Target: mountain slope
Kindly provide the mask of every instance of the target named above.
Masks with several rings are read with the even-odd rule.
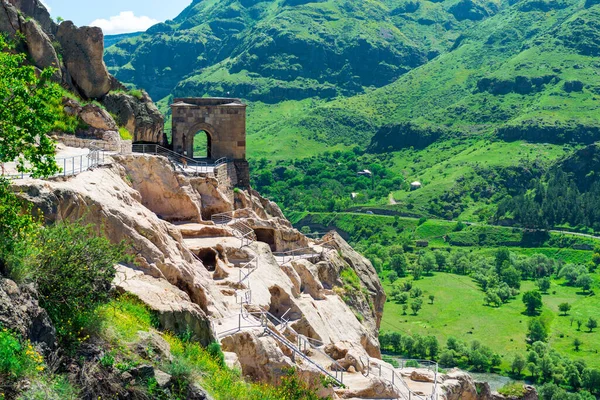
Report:
[[[403,76],[392,84],[364,95],[332,102],[291,124],[302,125],[305,120],[315,119],[324,114],[338,123],[340,130],[352,127],[344,123],[345,115],[360,113],[373,125],[372,134],[378,133],[371,148],[375,151],[385,151],[417,145],[422,135],[431,136],[430,142],[445,134],[497,133],[500,138],[508,140],[523,139],[539,142],[574,142],[589,143],[599,138],[597,115],[600,80],[597,74],[598,70],[600,5],[585,5],[579,1],[545,2],[527,0],[519,2],[491,17],[463,35],[454,49]],[[402,134],[407,134],[410,140],[394,142]],[[396,125],[379,128],[390,123]]]
[[[178,96],[193,95],[229,95],[268,102],[315,97],[332,98],[338,95],[350,95],[363,92],[367,87],[379,87],[392,82],[400,76],[450,48],[461,32],[503,7],[498,1],[460,1],[450,0],[439,2],[408,0],[371,0],[358,3],[350,0],[305,1],[301,0],[221,0],[195,1],[174,20],[153,26],[142,36],[125,40],[107,49],[105,59],[110,71],[123,81],[146,87],[154,98],[159,99],[173,93]]]

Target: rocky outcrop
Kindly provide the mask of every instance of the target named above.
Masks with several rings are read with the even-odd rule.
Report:
[[[197,304],[193,303],[188,294],[177,288],[164,279],[156,278],[146,275],[141,271],[119,265],[115,285],[121,293],[130,293],[135,295],[157,314],[162,328],[171,332],[182,334],[190,331],[194,334],[194,338],[206,346],[214,340],[206,313]],[[165,345],[156,346],[166,356]]]
[[[104,109],[95,104],[91,103],[84,106],[79,112],[79,116],[86,124],[95,129],[107,131],[118,131],[118,127],[117,125],[109,113]]]
[[[23,338],[28,339],[46,353],[56,348],[56,332],[45,310],[40,307],[36,298],[35,291],[30,287],[24,287],[20,288],[14,281],[3,278],[0,274],[0,327],[16,332]]]
[[[146,142],[162,144],[166,143],[166,138],[164,134],[164,118],[152,101],[146,92],[142,92],[142,98],[137,98],[123,91],[116,91],[107,94],[102,100],[102,102],[109,112],[113,113],[117,118],[119,125],[124,126],[133,136],[133,142]]]
[[[60,69],[61,65],[56,52],[48,35],[36,20],[25,18],[23,14],[19,13],[19,9],[9,3],[20,4],[22,3],[28,7],[34,7],[35,1],[30,1],[12,0],[9,2],[3,0],[0,4],[0,31],[4,32],[12,39],[16,40],[19,45],[19,49],[29,54],[34,65],[41,69],[49,67],[56,68],[57,72],[55,74],[56,79],[60,80],[62,76]],[[20,37],[17,33],[23,34],[25,40],[21,42]]]
[[[302,334],[325,347],[330,344],[330,356],[348,369],[348,373],[361,382],[352,393],[389,393],[382,382],[371,382],[362,375],[360,357],[380,357],[377,335],[381,309],[385,298],[372,266],[335,233],[321,241],[310,240],[292,227],[276,206],[256,193],[237,191],[235,202],[219,190],[219,183],[212,177],[190,177],[177,173],[165,157],[144,155],[114,156],[112,165],[94,169],[67,179],[17,181],[14,185],[15,191],[51,222],[57,220],[77,220],[97,226],[113,242],[128,241],[135,264],[120,266],[114,283],[118,291],[134,294],[157,313],[162,327],[174,332],[191,329],[199,340],[205,344],[213,340],[217,332],[230,356],[232,365],[239,365],[243,373],[264,381],[277,382],[286,367],[296,366],[304,380],[313,384],[321,374],[311,363],[294,361],[289,346],[260,335],[263,330],[235,332],[239,322],[240,300],[248,287],[252,287],[251,300],[245,307],[249,313],[268,311],[275,324],[281,317],[288,321],[282,326],[271,326],[295,344]],[[341,296],[344,284],[339,275],[344,268],[352,268],[360,279],[361,288]],[[234,228],[236,223],[247,224],[258,240],[243,246]],[[210,218],[217,211],[231,211],[237,222],[230,225],[214,225]],[[292,260],[273,253],[273,246],[301,249],[307,253]],[[319,352],[320,364],[333,371],[338,365]]]
[[[56,33],[58,26],[52,19],[46,7],[38,0],[6,0],[10,3],[24,14],[36,20],[44,31],[45,32],[51,35],[57,34]]]
[[[103,44],[104,36],[101,29],[97,27],[77,27],[70,21],[65,21],[59,25],[56,36],[61,46],[62,50],[63,61],[75,87],[84,98],[91,99],[95,99],[100,98],[107,94],[111,88],[111,79],[103,60],[103,54],[104,46]]]

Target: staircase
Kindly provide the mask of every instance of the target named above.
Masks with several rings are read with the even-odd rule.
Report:
[[[213,330],[216,334],[218,340],[237,332],[259,328],[263,329],[264,334],[268,335],[292,352],[294,361],[297,357],[310,365],[332,380],[337,387],[343,387],[343,376],[344,370],[340,364],[329,356],[313,342],[315,341],[297,333],[289,325],[287,320],[279,318],[268,312],[252,313],[247,312],[244,306],[252,304],[252,294],[249,279],[250,275],[258,269],[258,254],[249,246],[257,240],[254,230],[242,220],[235,218],[233,212],[228,212],[212,215],[211,220],[218,225],[226,225],[231,228],[235,237],[241,241],[240,249],[245,247],[253,253],[253,258],[240,268],[238,285],[246,288],[236,290],[236,301],[240,306],[240,313],[226,318],[221,321],[227,327],[224,331],[218,332],[213,323]],[[317,354],[332,366],[332,371],[328,371],[325,367],[316,362],[307,355],[310,351]],[[281,333],[286,331],[298,339],[297,345]],[[237,326],[232,325],[237,322]],[[270,323],[274,329],[269,326]]]

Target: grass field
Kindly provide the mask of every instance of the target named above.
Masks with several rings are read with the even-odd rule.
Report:
[[[435,296],[434,305],[425,300],[423,308],[416,317],[412,314],[402,315],[402,306],[390,300],[385,306],[381,327],[382,331],[396,331],[407,334],[435,335],[442,344],[451,336],[467,342],[478,340],[503,356],[502,369],[507,370],[514,355],[518,353],[524,354],[526,350],[525,338],[530,317],[523,314],[525,309],[520,296],[498,308],[484,305],[483,293],[476,283],[469,277],[446,273],[437,273],[414,283],[423,290],[425,299],[430,293]],[[548,295],[543,295],[542,317],[550,322],[550,343],[556,349],[574,359],[583,359],[589,366],[600,367],[600,360],[597,351],[600,347],[600,331],[596,330],[590,334],[584,327],[578,333],[575,322],[571,327],[571,316],[586,321],[590,317],[600,318],[600,310],[597,297],[582,295],[579,289],[562,285],[559,281],[554,281]],[[558,304],[568,301],[573,307],[568,316],[559,316]],[[534,289],[534,282],[525,280],[522,284],[521,293]],[[577,336],[585,343],[578,352],[574,351],[572,343]],[[391,287],[388,281],[383,284],[388,293]]]

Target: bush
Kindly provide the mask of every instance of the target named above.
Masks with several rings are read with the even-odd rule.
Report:
[[[143,94],[142,90],[138,89],[133,89],[129,91],[129,94],[139,100],[142,100],[143,98]]]
[[[523,384],[517,383],[509,383],[502,387],[503,388],[498,389],[498,393],[505,396],[510,396],[521,397],[525,394],[525,390]]]
[[[122,140],[132,140],[133,138],[132,134],[124,127],[119,127],[119,133]]]
[[[43,357],[35,350],[31,344],[21,340],[15,335],[11,333],[8,330],[4,329],[0,331],[0,382],[7,380],[17,380],[27,376],[30,376],[44,369],[43,362]]]
[[[220,345],[218,342],[212,342],[207,346],[207,350],[211,357],[216,360],[218,364],[223,367],[225,366],[225,358]]]
[[[27,275],[37,286],[40,305],[46,309],[57,330],[58,338],[63,346],[69,347],[84,336],[83,331],[94,319],[94,311],[98,305],[108,301],[111,283],[115,275],[115,264],[124,260],[125,244],[114,245],[106,238],[95,234],[92,226],[83,226],[76,223],[61,223],[41,229],[28,252],[20,262],[13,261],[12,266],[19,266],[21,275]]]

